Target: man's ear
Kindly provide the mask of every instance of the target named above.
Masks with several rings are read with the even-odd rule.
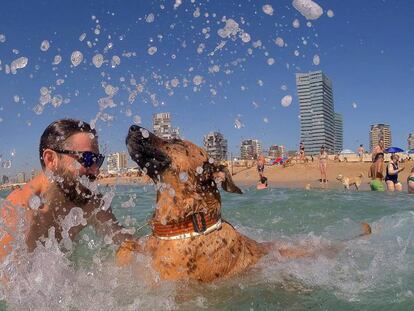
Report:
[[[243,194],[243,193],[240,188],[235,185],[233,181],[230,173],[226,166],[222,165],[218,165],[220,166],[217,166],[215,171],[213,175],[215,179],[221,182],[222,187],[224,191],[232,193]]]
[[[57,161],[58,161],[57,157],[57,153],[50,149],[45,149],[43,152],[43,153],[42,157],[45,164],[45,168],[53,171],[54,170],[57,168]]]

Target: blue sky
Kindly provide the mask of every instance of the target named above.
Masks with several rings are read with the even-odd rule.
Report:
[[[414,131],[410,118],[412,101],[414,97],[414,38],[410,31],[414,1],[315,0],[326,12],[308,28],[306,18],[292,7],[292,1],[199,1],[183,0],[180,6],[174,10],[174,1],[16,1],[2,1],[0,33],[5,35],[6,41],[0,44],[1,71],[0,76],[0,152],[3,161],[12,160],[12,166],[6,169],[0,167],[0,176],[39,168],[37,151],[40,136],[46,126],[55,119],[69,117],[92,121],[99,111],[98,99],[106,97],[104,86],[109,84],[119,89],[113,100],[116,106],[103,111],[110,120],[98,120],[96,126],[99,131],[101,144],[106,153],[125,150],[124,141],[128,128],[139,116],[142,125],[151,128],[152,113],[171,111],[174,126],[180,127],[184,137],[202,145],[202,136],[212,130],[220,130],[228,138],[230,150],[237,154],[240,141],[245,138],[257,138],[263,141],[265,147],[274,144],[284,144],[289,149],[296,149],[299,141],[299,112],[294,73],[322,70],[333,80],[335,110],[344,115],[344,147],[354,149],[361,143],[368,145],[369,125],[375,123],[390,123],[393,136],[393,145],[406,148],[408,134]],[[223,39],[216,32],[226,24],[223,20],[231,18],[236,21],[241,29],[251,37],[250,42],[243,42],[239,36]],[[53,95],[70,101],[57,107],[47,103],[39,116],[33,109],[39,102],[41,87],[47,87]],[[5,65],[22,56],[29,58],[28,65],[14,74],[5,74]],[[85,60],[76,67],[71,66],[70,55],[75,50],[82,52]],[[92,56],[101,53],[106,61],[99,70],[92,63]],[[140,84],[143,90],[131,104],[128,100],[130,92],[136,88],[135,84]],[[293,95],[293,102],[288,108],[282,107],[280,101],[284,95]],[[271,4],[275,12],[272,16],[265,14],[261,7],[266,4]],[[114,55],[121,59],[120,65],[112,68],[110,61]],[[45,52],[39,48],[43,40],[50,41],[50,48]],[[287,45],[281,48],[273,42],[280,36]],[[56,54],[64,60],[58,65],[51,65]],[[319,55],[321,61],[318,66],[313,64],[313,55]],[[193,81],[196,76],[202,76],[202,83],[196,86]],[[239,129],[233,125],[237,118],[245,126]],[[226,46],[210,55],[223,40]],[[148,54],[149,47],[157,47],[155,55]],[[292,24],[295,19],[299,19],[300,27],[295,29]],[[173,79],[180,82],[176,88],[170,86]],[[326,13],[330,8],[335,14],[331,19]],[[268,58],[274,58],[275,64],[268,65]],[[81,42],[79,38],[83,32],[87,37]],[[58,79],[64,79],[64,84],[56,85]],[[218,72],[210,72],[215,64]],[[114,47],[105,50],[110,42]],[[88,47],[87,41],[93,43],[92,48]]]

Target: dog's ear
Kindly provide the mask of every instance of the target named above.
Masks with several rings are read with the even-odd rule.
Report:
[[[226,166],[222,165],[217,165],[219,166],[214,166],[215,168],[215,172],[214,170],[213,175],[214,179],[220,182],[224,191],[232,193],[243,194],[243,193],[239,187],[237,187],[232,179],[231,174]]]

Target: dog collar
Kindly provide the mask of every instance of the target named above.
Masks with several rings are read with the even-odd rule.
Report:
[[[195,213],[185,218],[183,221],[171,223],[168,223],[164,225],[158,222],[152,222],[153,235],[157,238],[161,240],[177,240],[190,238],[208,234],[212,232],[221,228],[222,221],[220,215],[210,216],[201,212]]]

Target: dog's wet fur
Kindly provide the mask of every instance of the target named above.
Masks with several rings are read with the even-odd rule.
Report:
[[[235,185],[227,168],[223,166],[210,161],[206,151],[190,142],[183,140],[163,140],[142,127],[134,125],[130,127],[126,142],[129,153],[132,159],[154,182],[157,188],[156,207],[152,221],[159,222],[163,224],[181,221],[188,216],[200,212],[210,215],[221,215],[221,198],[218,188],[220,184],[224,191],[237,194],[242,194],[241,190]],[[152,235],[142,238],[137,242],[126,242],[119,249],[117,255],[117,262],[121,265],[127,265],[133,262],[134,252],[142,252],[149,255],[152,259],[152,266],[159,273],[161,278],[170,280],[191,279],[206,282],[212,281],[219,278],[232,276],[241,273],[256,263],[268,252],[274,248],[275,243],[259,243],[241,234],[229,223],[223,222],[221,228],[208,234],[180,240],[162,240]],[[279,246],[277,250],[283,257],[294,258],[308,255],[310,250],[302,249],[295,250]]]

